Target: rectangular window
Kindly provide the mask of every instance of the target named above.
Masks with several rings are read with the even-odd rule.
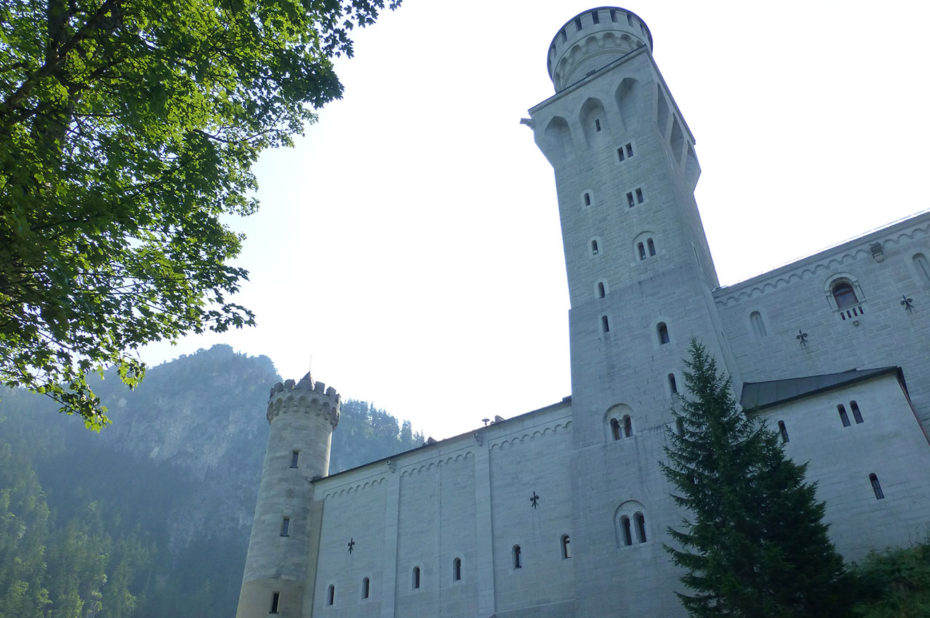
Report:
[[[637,202],[638,203],[643,203],[644,199],[643,192],[641,188],[636,188],[635,191]]]
[[[634,195],[632,192],[628,192],[626,195],[628,206],[629,207],[631,208],[635,206]]]
[[[632,157],[633,155],[633,148],[631,143],[627,143],[625,146],[626,153],[628,157]]]
[[[289,524],[290,520],[289,517],[283,517],[280,530],[280,536],[285,537],[289,536]]]
[[[842,404],[838,404],[837,408],[841,421],[843,427],[850,427],[850,421],[847,413],[845,408]]]
[[[624,161],[626,157],[623,147],[619,148],[618,148],[617,152],[618,154],[618,158],[620,162]]]
[[[290,468],[298,468],[299,451],[295,449],[292,453],[291,459]]]

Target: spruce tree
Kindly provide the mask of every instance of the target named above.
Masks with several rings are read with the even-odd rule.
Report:
[[[686,570],[681,580],[690,593],[677,593],[686,609],[694,616],[837,616],[847,613],[842,589],[844,564],[827,536],[827,525],[823,523],[824,503],[816,501],[814,484],[804,481],[806,464],[796,464],[786,457],[776,434],[738,410],[728,377],[718,371],[715,361],[699,343],[692,340],[685,378],[690,395],[681,398],[675,413],[676,431],[669,431],[664,472],[675,488],[674,501],[686,511],[680,527],[667,529],[678,547],[665,546],[675,563]]]

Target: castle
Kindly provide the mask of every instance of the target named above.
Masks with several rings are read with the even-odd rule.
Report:
[[[246,618],[275,614],[288,617],[405,616],[532,617],[672,616],[684,613],[673,591],[683,589],[663,545],[681,518],[659,466],[676,396],[683,387],[682,364],[690,338],[698,338],[728,372],[743,408],[779,433],[790,458],[809,462],[808,479],[817,482],[832,540],[847,559],[859,559],[871,549],[923,540],[930,529],[930,233],[930,212],[918,215],[733,286],[720,287],[693,194],[700,172],[693,137],[652,57],[652,35],[641,18],[621,8],[601,7],[579,14],[559,29],[549,48],[547,64],[556,94],[529,110],[536,143],[554,168],[570,294],[571,396],[549,406],[329,477],[329,442],[339,420],[339,394],[310,378],[274,385],[267,410],[270,432],[237,615]]]

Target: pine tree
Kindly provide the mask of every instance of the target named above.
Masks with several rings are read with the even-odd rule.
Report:
[[[678,547],[665,546],[675,564],[687,570],[681,580],[691,593],[677,593],[686,609],[694,616],[840,616],[848,610],[842,588],[845,575],[842,560],[827,537],[823,503],[816,500],[814,484],[804,481],[806,464],[797,465],[786,457],[776,434],[738,410],[728,378],[717,370],[716,362],[698,342],[692,341],[685,379],[690,396],[682,398],[675,413],[676,431],[669,431],[664,472],[676,490],[672,499],[687,511],[680,527],[667,530]]]

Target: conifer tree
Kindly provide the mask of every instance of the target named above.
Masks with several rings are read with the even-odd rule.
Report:
[[[715,361],[700,343],[692,341],[685,379],[690,395],[682,398],[675,411],[676,431],[669,431],[664,472],[675,488],[673,500],[687,511],[679,527],[667,530],[678,547],[665,546],[675,564],[687,570],[681,580],[690,593],[677,593],[686,609],[694,616],[844,616],[847,607],[841,589],[844,576],[843,561],[827,537],[827,525],[823,523],[824,503],[816,501],[814,484],[804,481],[806,464],[797,464],[786,458],[777,435],[737,409],[728,377],[718,371]]]

